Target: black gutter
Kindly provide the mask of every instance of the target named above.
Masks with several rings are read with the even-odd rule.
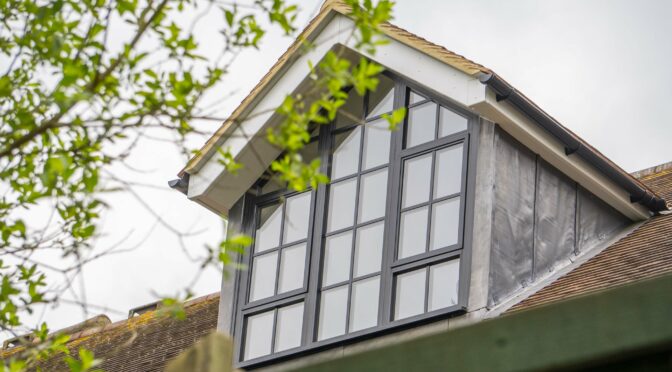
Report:
[[[491,88],[496,93],[497,101],[507,100],[521,111],[537,124],[559,140],[564,146],[567,155],[576,154],[601,172],[629,193],[631,202],[637,202],[646,207],[653,213],[668,210],[665,200],[657,196],[637,182],[634,178],[611,164],[582,140],[566,129],[559,123],[496,74],[481,74],[480,81]]]

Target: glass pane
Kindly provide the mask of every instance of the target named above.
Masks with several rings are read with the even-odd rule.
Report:
[[[272,296],[274,295],[275,287],[277,264],[277,251],[274,252],[255,257],[253,261],[252,274],[252,279],[250,291],[250,301],[254,301]]]
[[[431,141],[435,139],[436,111],[436,104],[432,102],[429,102],[409,109],[408,123],[406,139],[406,148],[408,148]]]
[[[386,76],[382,75],[378,75],[379,83],[375,91],[371,92],[369,95],[369,113],[366,118],[371,118],[392,111],[394,98],[394,82]]]
[[[304,305],[303,303],[298,303],[296,304],[284,307],[278,309],[275,348],[275,353],[297,347],[301,345],[302,326]]]
[[[403,274],[397,275],[396,287],[395,310],[395,318],[396,320],[405,318],[424,313],[426,268],[418,270]]]
[[[272,338],[274,317],[274,310],[268,312],[248,317],[245,339],[244,359],[247,360],[266,355],[271,353]]]
[[[344,105],[339,108],[335,124],[336,128],[340,128],[363,123],[364,111],[364,98],[358,94],[355,89],[352,89],[348,92],[349,96]]]
[[[278,293],[282,293],[303,287],[305,262],[306,256],[306,243],[282,249],[278,288]]]
[[[410,159],[404,162],[404,176],[403,183],[402,206],[403,208],[429,201],[432,166],[432,153],[423,156]]]
[[[344,281],[349,279],[350,275],[351,250],[352,244],[352,231],[347,232],[331,236],[326,238],[325,251],[323,281],[323,286],[326,286]]]
[[[332,159],[331,179],[335,180],[358,172],[361,131],[361,127],[357,127],[351,131],[339,134],[335,136],[335,149]]]
[[[364,142],[362,171],[363,170],[369,169],[389,162],[389,156],[391,132],[389,129],[389,123],[384,119],[380,119],[366,124]]]
[[[462,173],[463,144],[460,144],[438,151],[436,155],[434,190],[434,198],[438,198],[461,192]]]
[[[356,178],[332,184],[330,188],[329,203],[327,228],[327,232],[335,231],[344,228],[352,226],[354,221],[356,187]]]
[[[431,266],[430,271],[429,288],[428,311],[431,311],[452,306],[457,304],[458,297],[459,271],[459,259],[454,260]]]
[[[378,310],[380,282],[380,276],[370,278],[353,283],[350,314],[349,332],[353,332],[378,325]]]
[[[399,248],[399,259],[407,257],[426,252],[427,220],[428,207],[423,207],[402,213],[401,218]]]
[[[410,105],[426,100],[427,99],[423,96],[415,92],[411,91],[410,93],[409,102]]]
[[[287,198],[286,201],[286,206],[283,241],[284,244],[291,243],[300,240],[306,239],[307,237],[311,207],[311,192],[307,192]]]
[[[278,246],[279,244],[282,213],[282,204],[275,204],[261,209],[259,226],[256,232],[255,241],[255,252],[261,252]]]
[[[463,131],[467,129],[468,119],[454,112],[443,107],[440,108],[439,138],[447,136],[451,134]]]
[[[459,219],[459,214],[460,198],[456,197],[433,205],[432,210],[431,235],[430,240],[430,250],[444,248],[456,244],[458,241]]]
[[[380,271],[382,258],[384,223],[383,221],[357,229],[354,268],[354,276],[357,277]]]
[[[387,188],[387,183],[388,175],[387,168],[361,176],[361,182],[359,200],[358,221],[361,223],[385,216]]]
[[[347,301],[348,293],[348,286],[346,285],[322,293],[320,311],[318,333],[318,340],[323,340],[344,334],[346,326]]]

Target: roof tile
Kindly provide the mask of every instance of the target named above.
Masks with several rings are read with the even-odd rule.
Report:
[[[185,304],[186,318],[182,321],[153,310],[136,317],[93,329],[88,329],[71,335],[71,341],[66,344],[72,355],[76,355],[78,349],[82,347],[92,351],[96,357],[104,359],[101,368],[106,371],[135,372],[163,371],[167,362],[202,338],[216,329],[219,299],[219,292],[190,301]],[[62,355],[43,361],[39,366],[46,371],[68,370]],[[19,347],[0,353],[0,358],[7,358],[21,352],[23,348]]]

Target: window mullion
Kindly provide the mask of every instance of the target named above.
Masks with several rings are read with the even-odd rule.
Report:
[[[313,220],[313,225],[310,255],[310,266],[307,274],[308,285],[304,306],[304,318],[302,340],[302,345],[311,345],[314,341],[318,316],[317,313],[319,309],[318,304],[319,285],[321,276],[321,268],[323,233],[326,217],[327,201],[327,185],[320,184],[315,191],[315,204]],[[331,136],[331,129],[334,124],[320,126],[318,147],[318,151],[321,162],[321,167],[320,172],[326,174],[330,174],[331,163],[330,154],[333,143],[333,136]]]
[[[277,307],[273,309],[273,328],[271,334],[271,356],[274,352],[275,354],[277,332],[278,324],[277,325],[278,319],[278,311],[279,309]]]
[[[280,266],[282,262],[281,263],[281,258],[283,250],[284,249],[278,249],[277,252],[276,266],[275,283],[274,293],[273,297],[277,296],[278,295],[278,291],[280,275],[281,268]]]
[[[437,101],[436,107],[434,133],[434,140],[435,140],[439,139],[440,119],[441,106]]]
[[[385,326],[390,323],[391,317],[393,290],[393,276],[391,268],[395,258],[397,241],[400,202],[401,180],[401,159],[400,154],[402,149],[406,118],[404,118],[404,122],[398,127],[400,129],[393,132],[391,138],[390,159],[388,171],[387,205],[384,231],[381,274],[381,284],[379,303],[379,326]],[[407,88],[406,84],[399,80],[395,81],[395,94],[393,106],[394,110],[406,106],[406,94]]]
[[[429,197],[429,199],[427,222],[426,241],[425,253],[429,252],[431,244],[432,219],[432,215],[434,206],[433,200],[434,190],[434,181],[435,175],[436,157],[437,151],[433,151],[431,156],[432,156],[430,171]]]
[[[278,295],[279,282],[281,269],[283,248],[285,244],[284,240],[286,217],[287,219],[287,203],[286,198],[281,196],[280,201],[282,204],[281,209],[282,207],[281,220],[279,242],[279,247],[277,251],[278,255],[276,265],[276,274],[275,281],[274,296]],[[306,251],[310,247],[306,244]],[[276,319],[277,317],[277,309],[276,311]],[[308,252],[305,253],[308,254]]]
[[[431,265],[429,265],[425,267],[425,283],[424,304],[424,313],[428,313],[429,303],[429,295],[430,275],[430,271]]]

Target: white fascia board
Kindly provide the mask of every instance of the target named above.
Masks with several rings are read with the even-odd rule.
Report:
[[[308,61],[316,63],[337,45],[344,45],[354,50],[355,38],[350,36],[355,24],[350,18],[333,12],[332,17],[313,40],[315,48],[297,58],[285,70],[278,73],[275,81],[271,88],[259,95],[258,101],[253,103],[250,112],[235,130],[235,135],[225,140],[220,147],[229,150],[235,160],[244,164],[244,168],[235,175],[226,172],[217,155],[211,156],[198,171],[190,174],[188,193],[189,198],[198,202],[217,214],[226,215],[229,209],[253,184],[280,152],[268,143],[265,135],[267,127],[278,124],[278,118],[273,113],[274,109],[280,105],[288,92],[298,92],[310,73]],[[362,55],[409,79],[434,91],[437,95],[453,101],[467,108],[471,102],[484,99],[485,87],[477,79],[466,74],[395,40],[386,37],[389,43],[378,47],[376,55]]]
[[[494,91],[488,90],[484,101],[472,103],[471,108],[482,116],[500,125],[504,130],[542,158],[601,199],[632,220],[637,221],[648,219],[651,214],[646,208],[639,204],[630,202],[628,193],[583,159],[576,155],[566,155],[564,146],[554,137],[505,100],[497,102]]]

